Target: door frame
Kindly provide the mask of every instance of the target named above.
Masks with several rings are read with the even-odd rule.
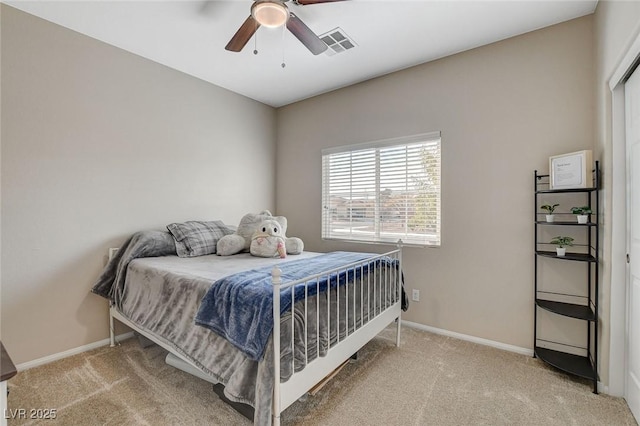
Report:
[[[615,396],[626,396],[626,334],[628,317],[627,313],[628,275],[628,270],[626,261],[628,224],[627,219],[627,195],[625,107],[624,84],[637,65],[640,58],[640,33],[637,32],[635,38],[616,67],[609,81],[609,88],[611,92],[611,114],[612,144],[611,185],[606,187],[611,189],[611,257],[609,324],[610,341],[609,350],[609,381],[606,393]]]

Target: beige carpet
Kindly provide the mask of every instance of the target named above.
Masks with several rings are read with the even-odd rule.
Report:
[[[401,348],[394,347],[395,331],[388,329],[361,350],[357,361],[349,364],[314,397],[307,396],[287,409],[282,416],[284,425],[613,425],[637,425],[624,400],[591,393],[590,383],[562,373],[533,358],[420,331],[404,327]],[[10,381],[9,409],[57,409],[57,420],[9,419],[9,425],[47,424],[51,425],[251,425],[249,421],[218,399],[210,384],[164,364],[165,351],[156,346],[143,349],[134,338],[115,348],[105,347],[20,373]]]

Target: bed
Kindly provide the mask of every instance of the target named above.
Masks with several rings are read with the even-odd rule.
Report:
[[[407,304],[402,286],[401,243],[396,249],[384,254],[342,252],[324,253],[307,252],[285,258],[257,258],[245,253],[225,257],[213,255],[184,258],[177,256],[174,240],[169,233],[161,231],[145,231],[134,234],[109,262],[92,291],[110,300],[110,343],[115,344],[113,321],[118,320],[161,346],[210,380],[224,385],[224,394],[230,400],[255,407],[254,423],[279,425],[281,412],[331,373],[388,325],[397,320],[396,346],[400,344],[401,311]]]

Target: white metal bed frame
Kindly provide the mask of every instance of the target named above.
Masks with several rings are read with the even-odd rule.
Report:
[[[402,291],[402,241],[399,241],[395,250],[337,268],[290,282],[282,282],[280,269],[276,266],[272,269],[273,296],[273,348],[274,372],[272,418],[272,426],[279,426],[281,413],[288,407],[347,360],[391,323],[396,320],[396,346],[400,346]],[[307,357],[307,289],[304,296],[305,363],[305,368],[296,372],[292,365],[292,376],[285,382],[281,384],[281,334],[280,293],[287,288],[303,283],[313,283],[331,274],[362,269],[367,263],[385,258],[391,258],[398,266],[379,276],[383,282],[376,282],[377,278],[375,272],[366,280],[360,280],[360,321],[356,321],[355,313],[351,326],[346,312],[345,338],[340,339],[340,330],[338,330],[335,343],[329,345],[325,356],[317,356],[310,361]],[[110,307],[110,346],[115,346],[114,318],[126,325],[160,346],[183,361],[194,369],[199,370],[194,363],[178,352],[164,339],[143,329],[121,314],[112,303]],[[365,300],[368,308],[373,299],[374,307],[377,299],[380,304],[378,313],[375,307],[373,316],[363,309]],[[291,345],[294,345],[294,315],[291,315],[292,326]],[[346,289],[345,309],[349,310],[349,301],[348,285]],[[356,292],[354,283],[353,308],[355,310]],[[376,288],[384,289],[386,294],[376,293]],[[328,325],[330,320],[330,309],[326,311]],[[316,311],[318,328],[320,312]],[[338,299],[338,319],[340,315],[340,304]],[[391,301],[386,299],[391,294]],[[364,318],[369,319],[365,324]],[[336,297],[340,297],[338,291]]]

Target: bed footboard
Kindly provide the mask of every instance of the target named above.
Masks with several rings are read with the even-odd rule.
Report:
[[[400,345],[402,294],[402,249],[400,240],[397,249],[393,251],[292,282],[282,282],[280,268],[274,267],[272,272],[273,296],[273,352],[274,372],[272,422],[274,426],[279,426],[281,413],[344,362],[391,323],[397,320],[396,345]],[[286,321],[291,321],[291,335],[286,337],[281,334],[281,292],[287,288],[301,285],[305,287],[304,297],[293,299],[291,305],[303,310],[299,314],[292,311]],[[320,304],[321,297],[308,297],[306,288],[330,276],[346,277],[342,284],[339,277],[335,283],[335,291],[329,289],[325,292],[326,308]],[[281,384],[281,368],[283,362],[290,362],[291,377]],[[295,320],[304,324],[296,329],[304,335],[295,340]],[[296,353],[303,358],[303,368],[296,368]],[[283,357],[283,347],[291,351],[290,361]],[[329,331],[323,335],[320,324],[324,324]],[[335,333],[331,338],[333,329]]]

